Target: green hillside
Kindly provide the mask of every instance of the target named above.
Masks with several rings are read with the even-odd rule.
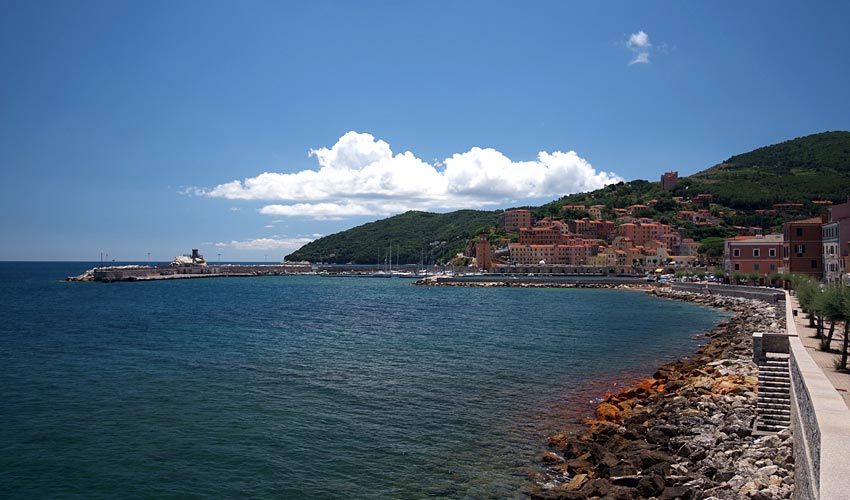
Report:
[[[850,131],[820,133],[791,140],[734,156],[719,164],[689,177],[682,178],[671,192],[662,192],[659,182],[637,180],[610,185],[595,191],[570,195],[538,207],[530,207],[536,217],[566,218],[584,216],[574,210],[564,211],[563,205],[604,205],[606,218],[613,219],[613,209],[656,200],[654,206],[641,214],[663,222],[684,227],[688,236],[698,240],[735,234],[729,226],[759,226],[769,231],[776,230],[787,220],[819,215],[824,210],[823,206],[812,204],[811,200],[829,200],[835,203],[843,203],[850,194]],[[498,212],[463,210],[445,214],[410,212],[361,226],[316,240],[288,256],[286,260],[303,260],[342,263],[370,263],[383,262],[391,245],[394,258],[404,263],[449,261],[481,229],[495,225]],[[713,194],[716,205],[711,210],[724,224],[714,227],[700,227],[676,218],[681,208],[672,197],[689,198],[700,193]],[[769,214],[755,214],[756,210],[770,210],[775,203],[803,203],[802,209]]]
[[[805,212],[813,214],[820,208],[811,205],[810,200],[829,200],[835,203],[845,202],[850,191],[850,132],[841,131],[816,134],[757,149],[751,152],[733,156],[720,164],[688,177],[681,178],[673,191],[665,193],[660,190],[660,183],[639,180],[611,185],[595,191],[567,196],[543,206],[538,210],[541,215],[554,215],[565,205],[583,204],[587,205],[602,204],[610,208],[620,208],[654,199],[660,202],[655,214],[669,212],[673,207],[669,202],[672,196],[688,197],[700,193],[711,193],[718,204],[738,212],[740,217],[750,217],[754,210],[771,209],[775,203],[806,203]]]
[[[496,224],[498,212],[465,210],[442,214],[413,211],[363,225],[313,241],[286,257],[286,261],[302,261],[338,263],[372,264],[384,262],[391,246],[393,262],[410,263],[448,261],[458,252],[464,249],[469,239],[479,231]]]
[[[839,131],[816,134],[757,149],[751,152],[733,156],[722,163],[685,179],[674,191],[680,194],[686,190],[696,190],[713,194],[717,203],[737,209],[750,210],[771,208],[773,203],[804,203],[813,199],[830,200],[836,203],[845,201],[850,190],[850,132]]]

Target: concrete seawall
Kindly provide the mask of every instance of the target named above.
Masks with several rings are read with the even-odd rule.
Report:
[[[850,411],[835,388],[809,354],[797,334],[790,300],[786,300],[786,321],[789,338],[792,399],[792,428],[795,440],[796,479],[796,498],[834,500],[850,498]]]
[[[785,295],[783,290],[770,288],[715,284],[689,283],[673,283],[671,287],[675,290],[697,293],[714,293],[719,295],[749,299],[760,300],[773,304],[777,304],[781,301],[785,301]]]
[[[791,404],[791,426],[794,438],[795,472],[795,498],[801,500],[847,500],[850,496],[850,411],[835,388],[809,354],[798,335],[788,292],[764,288],[712,285],[708,288],[698,284],[675,284],[674,288],[686,291],[751,298],[771,302],[784,309],[786,320],[786,341],[781,347],[762,345],[758,348],[790,354]],[[754,341],[760,340],[761,335],[754,335]]]

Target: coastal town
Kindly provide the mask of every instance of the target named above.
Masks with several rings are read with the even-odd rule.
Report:
[[[764,233],[763,228],[738,226],[731,228],[739,234],[722,240],[722,256],[700,252],[702,244],[687,236],[684,228],[660,222],[644,215],[658,200],[651,200],[646,203],[611,209],[603,205],[563,205],[564,213],[586,212],[589,216],[578,219],[534,218],[531,209],[508,209],[499,215],[498,224],[504,233],[516,235],[515,241],[508,237],[496,240],[489,234],[481,234],[474,246],[474,267],[496,274],[574,274],[601,271],[607,274],[628,275],[673,273],[703,277],[708,274],[731,283],[774,284],[784,275],[805,275],[828,283],[847,282],[848,261],[850,257],[850,202],[834,205],[831,201],[813,200],[812,204],[822,207],[822,216],[785,222],[781,233]],[[721,223],[712,195],[703,193],[690,198],[672,197],[679,206],[677,218],[701,227],[718,227]],[[676,185],[677,172],[667,172],[661,178],[662,190],[670,190]],[[772,214],[802,208],[802,204],[775,204]]]

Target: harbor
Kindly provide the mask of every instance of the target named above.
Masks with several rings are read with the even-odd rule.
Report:
[[[191,254],[177,256],[169,264],[157,265],[139,265],[101,266],[89,270],[77,276],[66,277],[65,281],[95,281],[99,282],[152,281],[179,279],[230,277],[243,277],[314,273],[315,269],[310,264],[302,263],[258,264],[209,264],[197,249],[193,249]]]

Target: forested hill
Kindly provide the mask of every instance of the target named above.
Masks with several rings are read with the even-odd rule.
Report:
[[[393,262],[410,263],[431,263],[448,261],[458,252],[463,251],[469,239],[479,231],[487,230],[497,222],[497,212],[468,210],[461,210],[443,214],[413,211],[366,224],[315,240],[286,257],[286,261],[303,261],[336,263],[373,264],[386,261],[391,250]]]
[[[723,237],[735,234],[730,226],[757,226],[769,231],[778,230],[784,221],[818,215],[825,210],[823,204],[812,204],[813,200],[827,200],[837,203],[846,202],[850,193],[850,132],[838,131],[816,134],[791,140],[730,157],[724,162],[688,177],[680,178],[673,191],[663,192],[658,181],[637,180],[615,184],[595,191],[566,196],[532,210],[537,217],[569,218],[588,215],[575,210],[563,210],[564,205],[605,205],[605,216],[612,218],[614,208],[622,208],[655,200],[653,207],[644,211],[644,215],[685,228],[689,237],[699,240],[709,237]],[[384,262],[391,246],[394,260],[407,263],[447,261],[465,248],[470,238],[478,232],[496,224],[497,212],[463,210],[444,214],[410,212],[364,225],[316,240],[288,256],[286,260],[303,260],[342,263],[369,263]],[[672,197],[690,198],[701,193],[713,194],[715,204],[711,210],[723,221],[719,226],[699,227],[678,218],[677,212],[682,209]],[[802,203],[803,207],[756,214],[756,210],[772,211],[777,203]]]
[[[830,200],[836,203],[845,201],[850,193],[850,132],[840,131],[816,134],[757,149],[751,152],[733,156],[722,163],[685,179],[680,187],[713,194],[717,203],[736,209],[746,210],[769,209],[775,203],[805,203],[811,200]]]
[[[699,193],[713,194],[716,204],[744,213],[771,209],[775,203],[804,203],[811,209],[811,200],[829,200],[835,203],[845,202],[850,191],[850,131],[820,133],[795,139],[734,156],[719,164],[689,177],[681,178],[672,192],[661,192],[660,183],[640,180],[613,185],[591,192],[566,196],[540,208],[541,214],[556,214],[562,205],[597,204],[620,208],[654,199],[662,201],[660,209],[669,208],[668,200],[673,196],[687,197]]]

